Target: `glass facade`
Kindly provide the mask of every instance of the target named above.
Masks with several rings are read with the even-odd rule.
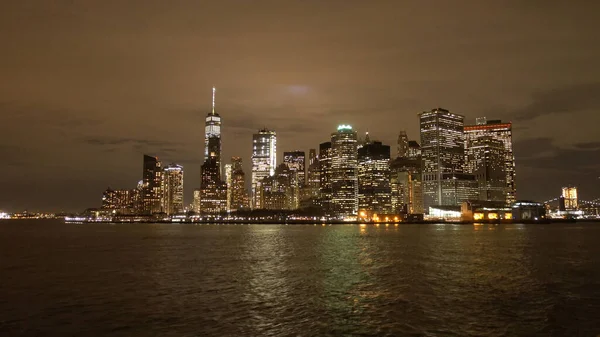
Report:
[[[260,208],[260,198],[258,198],[258,184],[265,178],[273,175],[276,167],[276,132],[267,129],[263,129],[253,135],[252,154],[252,182],[252,208]]]
[[[380,142],[365,143],[358,151],[358,209],[361,211],[373,212],[381,214],[386,214],[391,213],[392,209],[391,198],[390,175],[390,146],[384,145]]]
[[[426,112],[419,113],[420,121],[421,155],[423,162],[423,174],[424,204],[425,210],[434,205],[446,205],[444,202],[449,199],[444,197],[442,189],[443,175],[448,173],[452,174],[459,173],[463,173],[465,157],[463,127],[464,129],[464,116],[452,113],[444,109],[439,108]]]
[[[507,193],[506,182],[505,148],[503,142],[490,136],[484,136],[466,140],[466,159],[465,172],[474,174],[478,182],[479,187],[479,200],[506,203],[506,191]]]
[[[476,125],[465,126],[464,130],[465,136],[465,148],[468,148],[475,139],[483,137],[490,137],[503,143],[504,147],[505,182],[506,186],[505,199],[505,204],[510,205],[516,201],[516,191],[515,178],[516,174],[515,165],[515,160],[513,152],[512,137],[512,123],[504,123],[498,120],[488,120],[484,117],[481,118],[477,118],[478,121]]]
[[[163,169],[162,188],[163,192],[162,207],[164,212],[170,215],[181,213],[184,211],[184,196],[183,181],[184,173],[182,165],[171,164]]]
[[[146,214],[152,214],[161,212],[162,208],[161,202],[162,194],[162,177],[161,162],[155,157],[144,155],[143,158],[143,169],[142,182],[141,197],[142,201],[141,206],[141,213]]]
[[[331,203],[333,215],[340,218],[357,215],[358,209],[358,174],[357,145],[357,133],[348,125],[340,125],[337,132],[331,134]]]

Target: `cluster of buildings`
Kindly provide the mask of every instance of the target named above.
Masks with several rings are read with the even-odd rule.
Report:
[[[409,139],[405,131],[401,131],[394,147],[372,139],[368,133],[360,138],[351,125],[339,125],[325,142],[320,143],[318,148],[310,149],[307,157],[304,151],[283,152],[283,163],[277,164],[277,135],[274,130],[262,129],[252,136],[251,172],[249,180],[242,167],[242,157],[232,157],[229,163],[223,165],[221,134],[221,117],[215,110],[215,89],[213,88],[212,109],[205,118],[204,161],[202,165],[200,186],[194,190],[194,197],[190,206],[184,208],[183,187],[184,171],[182,165],[170,164],[165,166],[155,157],[144,155],[142,179],[133,190],[105,190],[102,201],[102,209],[121,214],[151,215],[159,213],[173,215],[192,211],[196,214],[214,216],[247,210],[287,210],[310,209],[316,214],[332,219],[372,219],[382,217],[404,217],[422,214],[432,216],[441,215],[460,209],[464,202],[482,202],[491,207],[511,207],[516,200],[515,165],[512,143],[512,124],[478,117],[475,125],[466,125],[464,116],[439,108],[419,114],[420,128],[420,141]]]

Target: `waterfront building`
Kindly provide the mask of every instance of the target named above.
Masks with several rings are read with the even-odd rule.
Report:
[[[316,154],[316,149],[309,149],[309,165],[307,169],[306,180],[306,184],[304,188],[301,193],[301,203],[306,207],[317,206],[318,204],[319,193],[320,183],[320,171],[319,158]]]
[[[162,177],[161,162],[155,157],[144,155],[143,158],[143,168],[141,198],[141,210],[143,214],[152,214],[161,212],[162,184]]]
[[[422,162],[420,157],[413,158],[409,157],[399,157],[390,162],[390,178],[391,196],[392,212],[396,214],[404,213],[411,214],[424,214],[422,176]]]
[[[230,209],[233,211],[241,210],[247,207],[247,203],[245,201],[246,197],[245,180],[245,174],[242,168],[242,159],[239,157],[232,157],[232,171],[230,193]]]
[[[466,157],[465,170],[467,173],[474,174],[478,182],[479,194],[478,200],[484,201],[501,202],[505,204],[507,200],[506,167],[505,159],[506,159],[504,142],[491,136],[482,136],[466,139]]]
[[[294,197],[293,177],[296,173],[291,170],[285,164],[281,164],[276,169],[273,175],[263,178],[259,185],[259,189],[260,209],[277,210],[291,210],[297,208]]]
[[[200,212],[203,214],[218,214],[226,211],[227,201],[227,186],[220,178],[220,171],[215,157],[209,157],[201,167],[200,208]]]
[[[136,189],[129,190],[125,189],[120,189],[114,190],[109,187],[103,192],[101,208],[103,210],[111,210],[118,214],[134,214],[136,211],[135,207],[135,203],[137,198],[138,190]]]
[[[251,193],[251,198],[252,208],[260,208],[260,200],[258,197],[258,190],[260,182],[265,178],[273,175],[276,167],[276,132],[268,129],[262,129],[253,135],[252,154],[251,160],[252,162],[252,173],[251,182],[252,186]]]
[[[564,203],[564,210],[569,211],[578,209],[578,202],[577,187],[572,186],[562,187],[562,194],[561,196]]]
[[[325,213],[329,215],[331,214],[332,182],[332,142],[325,142],[320,144],[319,149],[319,155],[318,159],[319,165],[319,205]]]
[[[358,210],[380,214],[386,214],[391,213],[392,208],[391,201],[390,174],[390,146],[384,145],[380,142],[371,142],[364,144],[358,151],[357,155],[358,165]]]
[[[506,187],[505,197],[506,199],[505,204],[510,205],[514,203],[516,196],[516,192],[515,177],[516,173],[515,166],[515,160],[513,152],[512,137],[512,123],[506,123],[499,120],[488,120],[484,117],[476,118],[476,125],[469,125],[464,127],[465,141],[465,148],[468,148],[469,144],[477,138],[488,137],[502,142],[504,146],[505,183]]]
[[[183,183],[184,173],[182,165],[170,164],[163,169],[162,188],[163,195],[162,202],[163,203],[162,210],[168,215],[178,214],[184,212],[184,192]]]
[[[512,218],[516,221],[520,221],[524,220],[531,221],[540,221],[546,219],[546,209],[544,204],[532,201],[525,200],[521,201],[517,201],[513,204],[512,209]]]
[[[232,164],[226,164],[225,167],[225,182],[227,187],[226,206],[227,211],[231,211],[231,207],[232,189]]]
[[[452,113],[444,109],[439,108],[429,111],[419,113],[420,123],[421,153],[423,162],[423,172],[422,177],[424,193],[424,206],[426,211],[433,205],[456,205],[455,201],[449,204],[444,203],[450,200],[460,199],[455,196],[450,196],[444,195],[444,181],[448,176],[452,177],[456,174],[462,174],[464,169],[465,154],[463,129],[464,127],[464,116]]]
[[[212,108],[210,113],[206,116],[205,121],[205,142],[204,159],[206,160],[210,157],[214,158],[219,169],[219,174],[220,176],[221,164],[221,118],[219,114],[215,112],[215,97],[216,89],[214,86],[212,89]]]
[[[291,183],[293,190],[293,205],[292,209],[296,209],[300,206],[301,193],[306,185],[305,170],[306,159],[304,151],[293,151],[289,152],[284,152],[283,159],[283,164],[287,166],[290,171],[291,177]]]
[[[347,217],[356,216],[358,211],[358,181],[357,142],[357,134],[350,125],[340,125],[337,129],[331,136],[331,203],[333,215],[340,218]]]
[[[407,157],[409,154],[409,142],[408,137],[406,131],[400,131],[397,142],[397,157]]]
[[[193,198],[192,209],[195,213],[199,214],[201,211],[201,190],[200,188],[196,188],[193,192]]]
[[[441,177],[441,205],[461,206],[463,202],[468,201],[478,200],[479,194],[478,183],[475,176],[471,174],[459,173],[444,173]]]

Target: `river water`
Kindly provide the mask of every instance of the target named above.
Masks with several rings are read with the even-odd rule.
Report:
[[[346,335],[379,336],[600,336],[600,223],[539,225],[419,225],[381,226],[334,225],[330,226],[286,225],[65,224],[59,221],[0,221],[0,336],[336,336]]]

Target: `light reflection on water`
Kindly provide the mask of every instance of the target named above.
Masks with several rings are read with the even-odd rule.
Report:
[[[341,225],[337,226],[231,225],[167,225],[163,224],[81,225],[41,222],[0,224],[1,274],[0,321],[2,335],[166,335],[204,335],[227,336],[254,335],[438,335],[481,336],[522,335],[596,335],[600,309],[600,224],[570,225]]]

